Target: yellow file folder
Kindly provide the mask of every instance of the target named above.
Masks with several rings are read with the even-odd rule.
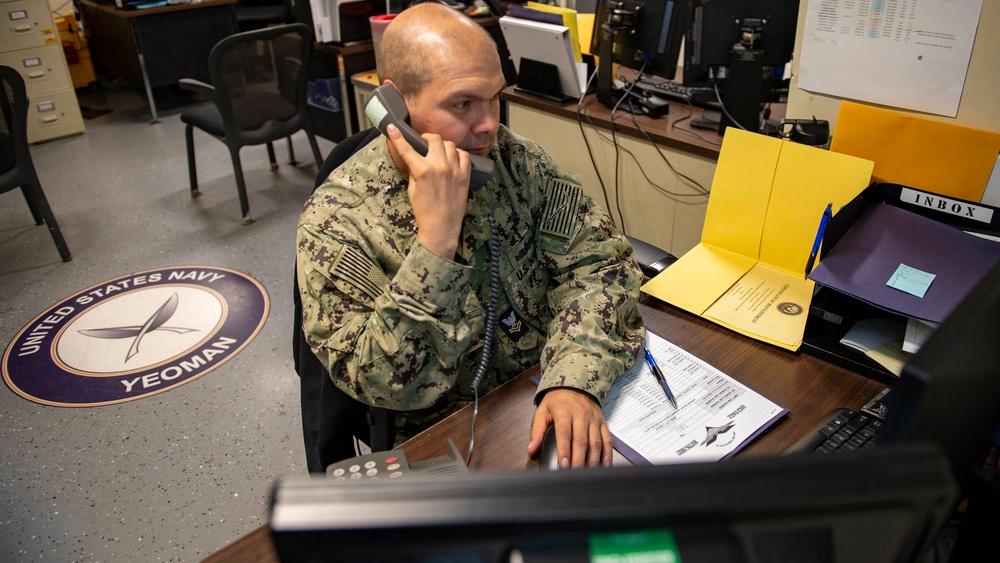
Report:
[[[578,27],[577,11],[574,9],[555,6],[533,1],[528,1],[527,7],[538,10],[558,14],[563,17],[563,25],[569,28],[574,48],[574,54],[577,62],[582,62],[580,33]]]
[[[873,179],[880,182],[900,184],[939,194],[977,202],[981,200],[1000,151],[1000,133],[949,123],[872,106],[845,101],[841,104],[830,150],[875,161]]]
[[[790,350],[797,350],[801,345],[814,285],[805,275],[805,269],[825,207],[831,202],[835,211],[852,200],[869,184],[873,166],[871,161],[731,128],[726,131],[711,190],[701,242],[672,265],[641,288],[644,292],[744,335]]]

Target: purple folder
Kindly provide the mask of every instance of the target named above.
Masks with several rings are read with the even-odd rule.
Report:
[[[868,205],[846,232],[825,255],[808,277],[818,283],[891,312],[933,322],[941,322],[996,262],[1000,261],[1000,243],[963,232],[956,228],[892,205],[877,203]],[[922,298],[886,284],[901,264],[936,276]]]

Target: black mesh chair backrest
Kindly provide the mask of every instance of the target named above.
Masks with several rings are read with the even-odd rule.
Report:
[[[180,86],[202,94],[211,100],[213,104],[196,106],[183,112],[179,117],[185,124],[185,140],[192,197],[199,197],[195,157],[193,129],[198,128],[226,143],[232,160],[244,225],[251,223],[248,195],[239,154],[241,147],[266,144],[272,171],[278,168],[274,152],[273,142],[283,138],[288,139],[289,163],[296,165],[291,137],[297,131],[305,131],[317,166],[321,165],[322,159],[309,117],[307,97],[308,73],[313,46],[313,32],[307,25],[297,23],[270,27],[238,33],[225,38],[215,45],[209,55],[210,84],[189,78],[181,79]]]
[[[275,137],[275,129],[287,130],[289,135],[302,127],[302,121],[307,119],[306,92],[308,81],[307,71],[312,50],[313,32],[303,23],[257,30],[248,34],[238,34],[223,40],[212,49],[209,61],[212,83],[217,91],[216,103],[227,127],[227,135],[238,135],[248,138],[253,143],[260,139]]]
[[[8,172],[13,169],[17,161],[17,149],[15,137],[15,87],[14,74],[5,72],[2,77],[2,91],[0,91],[0,173]],[[20,95],[24,96],[23,87]]]

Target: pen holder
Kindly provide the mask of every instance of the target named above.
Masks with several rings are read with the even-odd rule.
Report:
[[[824,149],[829,149],[831,139],[829,124],[827,120],[818,120],[814,117],[811,119],[785,119],[780,121],[778,127],[778,133],[780,137],[802,144],[813,146]]]

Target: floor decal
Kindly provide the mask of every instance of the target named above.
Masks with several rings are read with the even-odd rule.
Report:
[[[209,266],[178,266],[145,271],[102,282],[64,299],[28,322],[7,347],[3,359],[3,377],[8,386],[26,399],[48,405],[80,407],[107,405],[138,399],[173,389],[216,369],[244,348],[262,328],[269,312],[269,298],[263,286],[251,277],[234,270]]]

